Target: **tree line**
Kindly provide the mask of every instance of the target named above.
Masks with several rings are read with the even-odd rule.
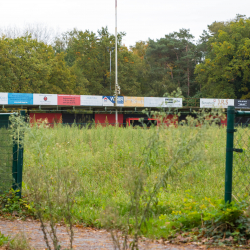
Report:
[[[222,22],[213,22],[195,43],[194,37],[188,29],[181,29],[177,32],[170,33],[157,40],[140,41],[129,48],[122,44],[122,39],[126,34],[122,32],[118,34],[118,81],[121,88],[121,94],[128,96],[162,96],[166,93],[170,93],[179,88],[185,97],[208,98],[231,98],[246,99],[250,97],[250,18],[238,14],[233,20]],[[51,33],[44,28],[31,27],[22,33],[9,29],[1,31],[2,35],[0,39],[0,92],[29,93],[85,94],[100,95],[114,95],[115,68],[115,36],[109,32],[107,27],[103,27],[95,33],[88,30],[84,31],[75,29],[51,38]],[[110,53],[111,57],[111,75],[110,72]]]

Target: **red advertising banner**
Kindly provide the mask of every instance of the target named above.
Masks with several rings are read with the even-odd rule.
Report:
[[[57,95],[58,101],[58,105],[76,106],[80,106],[81,102],[80,95]]]

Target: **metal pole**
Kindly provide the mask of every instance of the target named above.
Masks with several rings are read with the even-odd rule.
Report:
[[[117,126],[118,122],[118,118],[117,103],[117,92],[118,88],[117,90],[118,84],[118,64],[117,53],[118,55],[117,46],[117,0],[115,0],[115,104],[116,108],[115,113],[115,122]]]
[[[15,143],[14,147],[13,148],[13,160],[12,173],[14,182],[12,186],[14,190],[20,190],[15,194],[20,198],[21,198],[22,190],[22,181],[23,163],[23,146],[22,148],[21,144]],[[20,111],[20,116],[25,117],[25,111],[21,110],[23,111]],[[22,139],[21,137],[20,140]]]
[[[111,87],[111,49],[110,52],[110,96],[112,96]]]
[[[225,179],[225,202],[228,203],[226,202],[230,203],[232,198],[232,186],[233,166],[233,150],[234,144],[233,146],[234,140],[234,127],[235,111],[235,107],[233,106],[228,106],[227,113],[227,132],[226,151],[226,160]]]

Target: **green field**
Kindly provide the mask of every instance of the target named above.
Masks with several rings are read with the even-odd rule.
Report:
[[[76,223],[81,223],[98,227],[113,227],[123,228],[123,225],[137,225],[143,222],[142,231],[146,236],[155,237],[168,236],[174,225],[181,227],[187,223],[199,224],[202,216],[212,217],[224,197],[226,129],[215,125],[198,127],[187,125],[176,127],[136,128],[97,127],[93,129],[64,126],[60,125],[53,128],[30,128],[26,134],[24,148],[24,188],[23,192],[32,202],[39,202],[45,211],[53,211],[59,219],[68,202],[72,201],[72,207],[68,208]],[[247,133],[248,129],[240,129],[243,135]]]

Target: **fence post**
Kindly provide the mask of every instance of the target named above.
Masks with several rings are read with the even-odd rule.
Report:
[[[235,108],[234,107],[234,106],[228,106],[227,113],[227,131],[226,150],[226,160],[225,179],[225,203],[230,203],[232,198],[232,186],[233,166],[233,158],[234,130]]]
[[[13,189],[15,190],[19,190],[20,191],[15,194],[21,198],[22,181],[23,163],[23,147],[22,147],[16,143],[15,143],[13,147],[13,162],[12,173],[14,181],[13,185]],[[25,117],[25,111],[20,111],[20,115],[21,117]]]

